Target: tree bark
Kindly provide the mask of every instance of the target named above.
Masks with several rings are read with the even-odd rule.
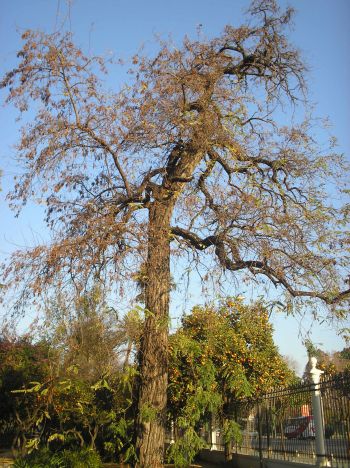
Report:
[[[170,221],[173,208],[173,202],[164,196],[163,199],[154,201],[150,208],[149,215],[148,241],[147,278],[145,291],[146,295],[146,314],[144,330],[141,342],[139,367],[140,375],[138,402],[138,411],[136,425],[136,451],[138,458],[137,466],[144,468],[156,468],[163,465],[168,372],[168,323],[170,280]]]
[[[230,439],[231,440],[224,441],[224,452],[225,462],[228,462],[232,460],[232,440]],[[228,426],[229,420],[228,418],[224,416],[222,419],[222,427]]]

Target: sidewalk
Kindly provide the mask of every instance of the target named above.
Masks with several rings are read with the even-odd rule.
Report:
[[[195,463],[202,468],[218,468],[220,465],[207,462],[204,462],[200,461]]]
[[[192,462],[197,466],[203,468],[219,468],[220,466],[224,466],[219,463],[207,462],[209,461],[196,460],[198,461]]]

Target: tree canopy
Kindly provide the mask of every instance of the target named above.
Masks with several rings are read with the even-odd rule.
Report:
[[[232,271],[247,270],[254,276],[263,275],[275,284],[284,286],[292,296],[320,297],[331,305],[349,294],[338,281],[337,267],[347,267],[347,257],[339,258],[337,249],[345,247],[346,233],[342,228],[347,220],[347,207],[331,207],[324,185],[334,177],[339,177],[344,168],[341,156],[332,153],[322,154],[312,136],[312,123],[308,121],[280,128],[272,111],[285,97],[296,103],[305,89],[304,75],[306,71],[297,51],[289,44],[283,31],[289,22],[292,10],[280,13],[273,1],[253,2],[250,12],[256,21],[238,28],[228,26],[219,38],[201,42],[185,39],[181,48],[164,43],[156,57],[134,56],[131,81],[119,93],[104,89],[98,68],[105,73],[107,65],[102,58],[85,56],[73,43],[72,36],[28,31],[23,34],[24,45],[18,54],[20,64],[3,78],[0,86],[9,88],[8,103],[13,103],[22,112],[35,108],[36,116],[22,131],[17,154],[25,169],[9,199],[18,207],[32,197],[42,198],[47,206],[47,220],[54,233],[53,243],[14,254],[15,262],[11,264],[14,280],[20,280],[24,270],[28,270],[30,293],[38,294],[60,276],[85,281],[87,275],[99,275],[109,264],[113,280],[120,276],[120,265],[132,254],[144,256],[147,245],[147,212],[156,200],[166,200],[173,208],[168,235],[174,247],[187,248],[195,255],[208,251],[214,254],[222,267]]]

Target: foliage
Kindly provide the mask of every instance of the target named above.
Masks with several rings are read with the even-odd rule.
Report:
[[[59,369],[65,369],[75,366],[77,375],[85,381],[93,382],[99,380],[103,375],[112,373],[121,366],[114,349],[120,347],[125,337],[116,311],[107,305],[101,282],[96,282],[90,290],[85,290],[83,294],[77,294],[71,302],[59,291],[45,303],[45,319],[41,328],[41,333],[51,344],[51,353],[55,353],[55,360]]]
[[[344,348],[341,351],[327,352],[323,350],[319,347],[314,344],[311,340],[306,340],[305,345],[309,359],[312,357],[316,357],[317,361],[317,367],[323,371],[326,378],[332,377],[339,373],[344,371],[350,368],[350,355],[348,346]],[[309,361],[305,367],[303,376],[305,380],[309,380],[310,363]]]
[[[76,299],[74,308],[69,309],[59,296],[55,302],[50,301],[46,308],[47,316],[43,326],[45,341],[34,343],[28,338],[18,338],[12,342],[4,338],[0,344],[0,387],[1,403],[4,407],[1,416],[4,443],[9,444],[20,453],[33,452],[45,446],[53,450],[86,446],[98,451],[107,460],[123,460],[134,455],[133,436],[132,394],[136,371],[134,367],[122,364],[120,358],[124,353],[123,346],[126,331],[123,322],[115,321],[116,315],[113,310],[113,326],[109,326],[110,313],[106,308],[97,288]],[[40,336],[41,327],[37,332]]]
[[[54,453],[47,449],[41,449],[21,458],[15,459],[14,468],[99,468],[103,466],[97,453],[88,449],[64,450],[58,453]]]
[[[238,443],[241,439],[238,423],[227,421],[233,414],[234,405],[239,401],[248,397],[255,398],[263,394],[273,387],[286,385],[292,381],[294,377],[273,342],[272,329],[264,304],[258,302],[247,307],[240,298],[228,298],[218,307],[195,307],[189,315],[183,318],[182,327],[172,336],[170,341],[169,412],[179,428],[185,431],[184,436],[185,441],[179,443],[170,450],[173,455],[177,449],[182,449],[188,441],[187,430],[197,428],[207,420],[211,414],[216,415],[223,421],[225,439],[227,442],[233,437]]]
[[[30,408],[32,416],[26,423],[26,431],[34,431],[38,428],[42,429],[34,438],[26,440],[26,447],[31,453],[41,446],[46,445],[56,449],[60,447],[82,447],[87,446],[94,450],[98,449],[108,457],[114,459],[123,458],[125,453],[129,456],[132,443],[132,422],[127,417],[127,411],[131,403],[127,396],[122,379],[117,374],[114,378],[102,379],[92,385],[73,377],[69,378],[53,380],[44,383],[34,382],[32,386],[26,389],[17,391],[17,398],[20,399],[19,394],[26,399],[28,395],[35,395]]]
[[[27,292],[21,299],[26,301],[56,283],[60,289],[69,285],[67,274],[77,287],[83,289],[89,278],[93,281],[104,272],[112,282],[122,273],[126,259],[133,254],[141,272],[143,267],[150,268],[149,262],[145,262],[145,213],[167,194],[167,206],[176,221],[181,213],[181,224],[168,227],[167,235],[174,245],[192,249],[198,254],[213,250],[220,265],[226,269],[264,277],[278,286],[283,286],[292,297],[317,297],[332,305],[346,298],[349,292],[341,293],[340,278],[347,267],[347,256],[341,257],[346,245],[348,213],[346,206],[337,208],[329,205],[323,182],[336,177],[338,185],[345,170],[344,161],[329,148],[329,153],[321,154],[312,135],[312,123],[308,121],[286,127],[279,127],[272,109],[286,98],[296,104],[304,87],[304,66],[297,52],[288,42],[284,31],[291,19],[292,11],[281,12],[273,0],[254,2],[250,12],[254,26],[227,27],[219,38],[201,42],[186,40],[180,48],[164,43],[155,59],[135,56],[130,74],[133,80],[119,92],[103,91],[99,73],[107,70],[103,58],[85,56],[73,43],[71,35],[49,34],[27,30],[23,35],[24,46],[18,53],[19,65],[4,76],[0,86],[10,89],[7,102],[16,106],[22,114],[30,108],[36,111],[32,124],[24,127],[18,147],[18,157],[25,169],[10,197],[14,205],[20,207],[32,196],[45,198],[48,225],[55,229],[53,243],[15,253],[4,275],[15,284],[20,284],[28,272]],[[150,275],[146,270],[142,275],[149,284]]]
[[[109,458],[123,458],[125,453],[130,456],[130,447],[132,443],[132,425],[127,413],[131,404],[130,396],[133,373],[119,375],[107,376],[92,384],[75,376],[74,368],[67,371],[65,378],[51,379],[43,383],[37,382],[32,382],[30,387],[15,392],[20,395],[26,400],[29,394],[34,396],[30,410],[33,416],[26,423],[26,430],[34,431],[38,427],[42,428],[41,433],[35,437],[26,441],[26,448],[31,452],[37,450],[40,446],[45,445],[55,448],[66,447],[86,446],[95,451],[97,447]]]
[[[340,357],[345,360],[350,361],[350,347],[347,347],[343,348],[339,353]]]
[[[182,327],[171,338],[171,358],[169,396],[174,408],[182,407],[183,403],[187,401],[189,395],[195,395],[203,388],[225,395],[235,401],[249,396],[262,394],[274,386],[287,384],[293,377],[273,342],[272,327],[268,319],[268,314],[262,303],[256,303],[251,306],[246,306],[241,299],[226,299],[219,308],[209,307],[195,307],[190,315],[184,317]]]
[[[169,448],[167,454],[169,459],[173,461],[175,467],[180,468],[184,468],[189,467],[194,458],[199,451],[206,445],[203,439],[198,436],[193,427],[189,426],[184,431],[182,437],[178,438]]]
[[[30,337],[26,336],[19,338],[14,337],[10,339],[3,336],[0,339],[0,417],[1,435],[2,443],[8,446],[16,447],[25,445],[27,441],[26,434],[36,427],[36,421],[42,416],[38,407],[35,395],[31,394],[21,395],[12,392],[32,385],[32,381],[45,380],[49,374],[48,345],[46,342],[33,343]]]
[[[224,422],[223,428],[224,440],[225,444],[229,444],[232,441],[234,441],[239,445],[243,444],[242,443],[243,438],[240,425],[235,421],[233,420],[229,420],[225,419]]]

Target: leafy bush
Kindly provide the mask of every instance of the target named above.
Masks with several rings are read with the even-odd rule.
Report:
[[[102,465],[101,460],[97,452],[91,450],[83,449],[73,451],[71,450],[66,450],[62,452],[62,458],[67,468],[100,468]]]
[[[100,468],[102,465],[99,455],[95,452],[89,449],[69,450],[65,450],[60,453],[54,453],[47,449],[43,449],[33,452],[27,456],[19,458],[15,461],[14,468]]]
[[[194,429],[192,427],[188,427],[184,432],[182,436],[176,440],[174,444],[170,445],[170,446],[167,452],[168,461],[172,461],[177,468],[182,468],[189,467],[193,460],[200,450],[206,446],[205,442],[202,438],[198,436]]]

